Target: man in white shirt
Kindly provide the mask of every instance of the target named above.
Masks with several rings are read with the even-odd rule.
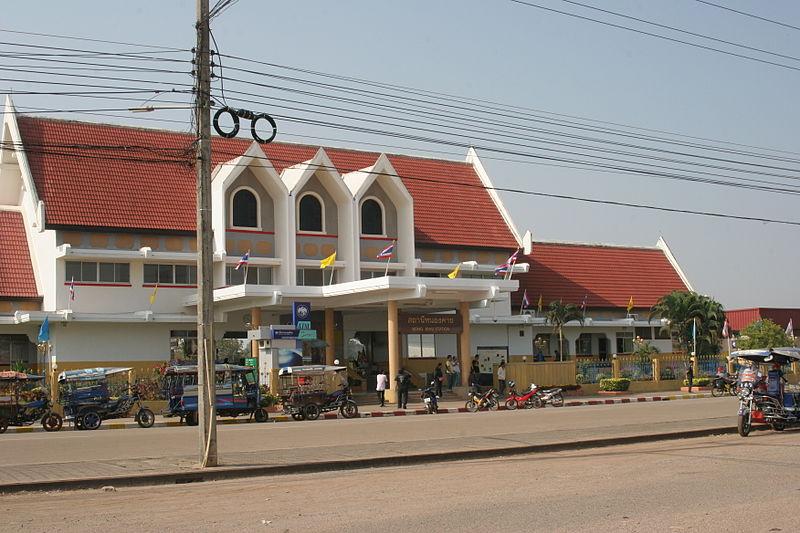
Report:
[[[380,404],[380,408],[385,406],[385,391],[387,387],[388,381],[388,377],[382,368],[378,373],[376,377],[376,390]]]
[[[506,373],[505,362],[506,361],[502,360],[497,370],[498,387],[500,396],[503,396],[506,386]]]

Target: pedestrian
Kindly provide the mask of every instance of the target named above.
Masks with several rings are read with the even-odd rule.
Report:
[[[453,355],[448,355],[446,359],[445,366],[445,370],[447,381],[449,391],[452,392],[453,388],[454,381],[453,360]]]
[[[453,381],[457,386],[461,386],[461,371],[460,364],[457,358],[454,356],[452,365],[453,369],[454,377]]]
[[[384,370],[382,369],[377,372],[376,378],[376,390],[379,402],[380,402],[380,407],[385,407],[385,392],[387,388],[388,382],[388,378]]]
[[[476,354],[473,359],[472,362],[472,367],[471,372],[473,372],[476,374],[480,374],[480,367],[479,356],[480,355]]]
[[[693,364],[690,363],[688,367],[686,372],[686,376],[688,387],[688,392],[690,393],[692,392],[693,382],[694,372],[693,368]]]
[[[434,378],[436,390],[436,395],[441,398],[442,394],[442,386],[444,379],[444,373],[442,367],[442,363],[438,363],[435,369],[434,374]]]
[[[408,393],[411,383],[411,375],[403,367],[395,378],[397,385],[397,395],[398,409],[407,409]]]
[[[470,372],[468,376],[468,380],[470,391],[478,395],[478,389],[479,385],[478,380],[478,373],[474,371],[474,366],[472,366]]]
[[[506,372],[505,361],[501,359],[501,362],[497,370],[497,374],[499,393],[502,398],[506,388]]]

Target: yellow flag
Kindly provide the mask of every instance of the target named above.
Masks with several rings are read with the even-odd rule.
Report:
[[[448,278],[453,279],[457,278],[460,270],[460,264],[461,263],[457,264],[453,271],[448,274]]]
[[[336,258],[336,252],[334,252],[334,253],[320,262],[320,269],[324,269],[328,267],[332,267],[334,265]]]
[[[156,283],[154,287],[154,289],[149,298],[150,304],[151,306],[155,303],[157,295],[158,287],[158,283]]]
[[[634,307],[634,301],[633,296],[631,296],[627,306],[627,312],[630,313]]]
[[[538,300],[537,311],[540,312],[541,312],[543,307],[543,299],[541,293]]]

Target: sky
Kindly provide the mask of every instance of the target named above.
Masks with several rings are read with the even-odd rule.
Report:
[[[264,0],[240,0],[211,23],[219,49],[224,54],[460,96],[541,111],[540,117],[555,113],[782,151],[768,154],[800,159],[800,110],[797,104],[799,70],[750,61],[501,0],[461,0],[385,2],[348,0],[275,2]],[[798,276],[800,226],[716,218],[596,204],[503,192],[502,197],[520,231],[531,230],[535,239],[651,246],[663,235],[695,290],[718,299],[727,307],[800,307]],[[566,164],[539,157],[519,157],[478,150],[496,186],[563,195],[800,222],[797,201],[793,195],[558,166]],[[194,1],[86,1],[77,3],[12,1],[6,7],[0,29],[66,35],[185,48],[194,46]],[[738,15],[691,0],[582,0],[588,4],[697,33],[791,56],[800,48],[800,31]],[[279,140],[433,155],[454,159],[465,158],[466,149],[278,120]],[[530,0],[539,5],[725,49],[800,68],[800,60],[738,49],[582,8],[561,0]],[[789,1],[715,0],[733,8],[800,26],[800,3]],[[81,113],[56,115],[60,117],[178,129],[189,127],[159,120],[187,120],[186,111],[163,111],[148,114],[146,123],[130,113],[109,117]],[[18,108],[94,109],[119,103],[57,96],[15,95]],[[800,164],[705,152],[707,156],[745,160],[789,170],[748,166],[749,177],[791,185]],[[125,46],[64,40],[0,32],[0,51],[16,43],[127,51]],[[249,86],[250,93],[263,99],[248,106],[280,115],[277,93],[261,86]],[[476,116],[474,132],[458,131],[465,143],[482,146],[487,115]],[[17,81],[0,81],[1,90],[24,91],[43,87]],[[727,171],[696,165],[674,166],[690,176],[699,171],[723,174]],[[524,150],[545,157],[565,155],[541,148]],[[696,154],[690,149],[655,143],[650,146]],[[688,157],[703,165],[730,166],[724,162]],[[168,79],[191,83],[188,73]],[[278,84],[281,80],[254,76],[249,78]],[[508,142],[531,145],[517,136]],[[628,129],[631,134],[664,135]],[[757,150],[725,144],[728,149]],[[671,136],[684,142],[706,142]],[[615,140],[643,144],[635,139]],[[580,121],[594,127],[604,124]]]

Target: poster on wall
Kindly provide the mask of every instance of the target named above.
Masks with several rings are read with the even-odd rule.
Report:
[[[480,373],[485,374],[493,373],[495,366],[499,365],[501,361],[508,362],[508,346],[497,346],[495,347],[478,347],[477,352],[480,364]]]

